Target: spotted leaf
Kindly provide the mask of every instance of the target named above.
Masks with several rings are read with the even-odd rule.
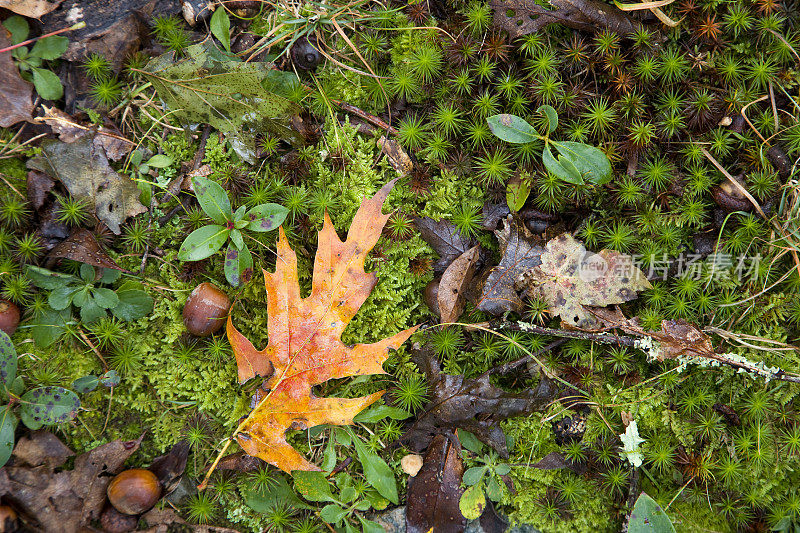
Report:
[[[5,332],[0,331],[0,385],[7,387],[15,380],[18,366],[17,353],[12,341]]]
[[[60,387],[52,386],[45,386],[33,389],[25,393],[20,400],[21,405],[19,413],[22,421],[29,429],[36,430],[45,425],[52,425],[64,423],[75,417],[80,406],[80,401],[74,392]]]

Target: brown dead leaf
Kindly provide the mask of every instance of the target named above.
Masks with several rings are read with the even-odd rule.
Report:
[[[590,327],[598,321],[585,310],[584,306],[604,306],[623,303],[637,298],[637,292],[651,287],[645,275],[634,265],[630,256],[609,250],[603,250],[597,254],[587,251],[583,245],[569,234],[565,233],[547,242],[546,250],[541,256],[541,264],[523,274],[518,283],[529,297],[539,297],[547,301],[551,314],[561,316],[563,322],[574,327]]]
[[[519,219],[508,215],[501,230],[494,230],[500,243],[500,250],[502,255],[500,263],[490,271],[483,284],[480,296],[476,305],[479,310],[498,316],[510,311],[519,312],[524,305],[515,285],[520,276],[540,264],[540,257],[544,249]]]
[[[50,2],[43,0],[0,0],[0,8],[4,8],[22,16],[37,19],[57,8],[63,0],[57,0]]]
[[[509,33],[510,38],[516,38],[539,31],[549,24],[556,23],[582,31],[593,32],[601,28],[609,29],[621,35],[631,34],[641,25],[614,6],[595,0],[549,0],[552,9],[538,4],[532,0],[491,0],[490,4],[494,11],[494,23]]]
[[[456,322],[461,315],[466,304],[465,293],[472,281],[480,254],[480,246],[475,246],[464,253],[453,261],[444,272],[438,286],[437,299],[442,323]]]
[[[392,139],[388,139],[382,135],[377,141],[377,145],[386,156],[389,163],[401,176],[405,176],[413,170],[413,163],[411,159],[398,142]]]
[[[66,143],[54,140],[45,140],[40,145],[42,152],[40,156],[28,161],[28,167],[44,172],[61,181],[73,196],[89,201],[94,208],[98,218],[105,223],[114,234],[120,234],[120,226],[127,218],[146,211],[145,207],[139,202],[140,191],[136,185],[129,177],[118,174],[110,165],[103,146],[84,136],[72,143]]]
[[[50,126],[54,133],[56,133],[61,141],[71,143],[87,135],[93,137],[95,144],[102,146],[106,155],[110,160],[117,161],[129,153],[136,143],[125,138],[119,130],[113,125],[96,127],[92,125],[83,124],[68,114],[54,106],[49,108],[46,104],[43,108],[45,112],[42,117],[35,119]]]
[[[37,430],[29,436],[24,436],[18,440],[13,451],[13,456],[24,464],[33,467],[44,465],[52,469],[56,468],[64,464],[68,457],[76,455],[53,434],[43,430]]]
[[[436,254],[440,256],[433,268],[436,275],[443,273],[450,264],[458,257],[469,249],[471,242],[469,238],[462,235],[455,226],[446,220],[436,221],[428,217],[414,218],[414,223],[420,233],[422,239],[429,244]]]
[[[34,467],[13,463],[0,469],[0,495],[13,501],[21,516],[29,521],[28,528],[49,533],[77,533],[92,521],[98,518],[106,500],[106,489],[113,475],[121,471],[125,462],[139,447],[142,437],[133,441],[116,440],[100,446],[76,457],[73,470],[54,472],[57,463],[66,459],[63,451],[51,464]],[[33,440],[43,438],[39,432],[32,435]],[[48,449],[52,447],[50,443],[40,445]]]
[[[185,469],[190,449],[189,444],[185,441],[180,441],[173,446],[167,454],[155,458],[148,469],[156,475],[163,490],[163,495],[167,495],[173,491],[178,485]]]
[[[428,380],[431,399],[425,411],[419,415],[416,421],[400,440],[416,452],[426,448],[435,435],[442,433],[442,429],[454,429],[459,428],[469,431],[504,457],[508,456],[505,436],[499,422],[508,418],[543,409],[558,396],[559,390],[549,378],[542,376],[539,382],[533,389],[518,393],[507,392],[491,384],[489,374],[485,373],[477,378],[469,379],[461,375],[451,375],[442,373],[438,362],[430,349],[415,344],[412,350],[412,358],[425,373]]]
[[[647,332],[650,336],[659,342],[659,348],[656,352],[658,360],[673,359],[684,356],[714,355],[714,349],[710,338],[702,331],[692,324],[684,320],[662,320],[661,325],[662,329],[658,332]]]
[[[22,121],[29,121],[34,107],[32,99],[33,85],[20,77],[19,72],[11,57],[11,53],[1,53],[0,58],[0,80],[2,80],[0,92],[0,126],[5,128]],[[4,27],[0,27],[0,49],[11,45],[9,33]],[[0,0],[0,7],[3,7],[3,0]],[[20,1],[21,5],[29,2]]]
[[[27,172],[26,187],[27,197],[33,206],[38,211],[44,205],[48,193],[52,190],[55,185],[55,180],[46,174],[35,170],[32,170]]]
[[[428,449],[421,469],[409,482],[406,517],[407,533],[426,533],[432,530],[438,533],[461,533],[466,525],[466,521],[459,508],[459,501],[464,491],[461,487],[461,481],[464,469],[461,458],[461,447],[454,433],[449,438],[439,433],[433,439]]]
[[[124,271],[126,270],[116,264],[103,250],[93,233],[86,229],[82,228],[74,229],[70,236],[53,248],[49,255],[49,259],[63,258],[77,261],[99,267],[108,268]]]

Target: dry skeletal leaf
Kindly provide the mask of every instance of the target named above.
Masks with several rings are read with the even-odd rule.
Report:
[[[87,135],[71,143],[45,139],[40,145],[42,152],[39,157],[29,160],[28,165],[32,169],[42,171],[59,180],[74,197],[87,200],[94,208],[98,218],[105,223],[114,234],[120,234],[120,225],[129,217],[145,212],[146,208],[139,202],[140,191],[134,182],[128,177],[118,174],[110,165],[103,146]]]
[[[582,31],[593,32],[600,28],[605,28],[623,35],[630,34],[636,31],[640,24],[623,12],[611,5],[595,0],[549,0],[550,8],[538,4],[533,0],[491,0],[490,4],[494,11],[494,23],[508,32],[511,38],[517,38],[527,34],[537,32],[552,23],[559,23],[565,26]]]
[[[466,521],[459,508],[459,501],[464,490],[460,487],[464,469],[461,458],[461,446],[454,434],[449,437],[439,434],[434,437],[429,447],[421,468],[415,477],[409,481],[406,517],[406,529],[408,533],[427,533],[431,531],[438,533],[459,533],[465,530]]]
[[[401,176],[405,176],[413,170],[413,164],[412,160],[397,141],[381,136],[377,141],[377,145],[386,156],[390,164]]]
[[[516,287],[517,279],[526,272],[540,264],[540,256],[544,250],[520,220],[509,214],[504,223],[503,228],[495,231],[499,241],[502,256],[499,264],[490,271],[483,284],[480,296],[476,305],[477,309],[496,315],[501,315],[509,311],[519,312],[524,306]]]
[[[339,338],[377,283],[377,274],[364,272],[365,257],[376,243],[389,216],[381,213],[382,206],[394,184],[392,180],[373,197],[364,201],[355,216],[345,241],[340,240],[327,213],[319,235],[310,296],[302,299],[298,282],[297,259],[281,227],[277,248],[276,269],[274,273],[264,272],[267,294],[268,330],[269,344],[260,352],[234,327],[229,315],[227,333],[237,361],[239,382],[243,382],[258,375],[265,377],[266,392],[260,397],[257,405],[240,428],[235,438],[243,450],[287,472],[294,470],[320,470],[296,451],[285,439],[285,431],[291,428],[300,429],[322,424],[351,425],[355,415],[381,397],[383,391],[359,398],[318,398],[312,392],[312,387],[335,378],[383,373],[382,364],[388,356],[389,349],[397,349],[417,328],[410,328],[373,344],[359,344],[349,348]]]
[[[13,61],[10,53],[0,53],[0,92],[0,127],[8,127],[18,122],[30,120],[34,106],[32,98],[33,85],[21,78],[18,70]],[[0,49],[12,44],[8,33],[4,27],[0,27]],[[0,0],[0,7],[3,7],[3,1]],[[19,2],[23,5],[28,2]]]
[[[466,304],[465,293],[473,279],[480,254],[480,246],[475,246],[454,260],[448,267],[443,274],[438,287],[437,300],[442,323],[456,322],[462,313]]]
[[[57,0],[50,2],[43,0],[0,0],[0,8],[4,8],[22,16],[37,19],[57,8],[63,0]]]
[[[626,302],[637,298],[637,292],[651,287],[645,275],[635,266],[630,256],[609,250],[603,250],[596,254],[587,251],[583,245],[569,234],[565,233],[547,242],[546,250],[541,256],[541,264],[525,273],[519,281],[528,295],[543,298],[549,305],[551,314],[561,316],[563,322],[575,327],[588,327],[597,323],[594,317],[585,311],[583,306],[601,307]]]

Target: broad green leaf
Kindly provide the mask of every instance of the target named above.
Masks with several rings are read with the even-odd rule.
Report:
[[[49,346],[59,339],[66,329],[66,323],[71,319],[71,313],[69,309],[59,311],[48,308],[43,311],[35,315],[31,323],[31,335],[38,347],[45,347]]]
[[[356,415],[353,420],[358,423],[367,423],[369,424],[376,423],[385,418],[390,418],[396,420],[403,420],[410,417],[411,413],[395,407],[388,406],[384,404],[374,405]]]
[[[38,94],[45,100],[59,100],[63,95],[63,86],[58,76],[51,71],[43,68],[31,68],[34,86]]]
[[[80,307],[80,313],[81,321],[86,324],[91,324],[102,318],[106,317],[107,315],[106,309],[98,305],[92,297],[87,300],[86,304]]]
[[[154,304],[153,298],[143,290],[141,284],[134,281],[126,281],[117,288],[116,293],[119,299],[118,305],[111,309],[112,314],[121,320],[128,321],[136,320],[145,316],[152,312]]]
[[[675,533],[675,529],[669,517],[662,509],[655,500],[643,492],[638,497],[630,516],[628,527],[628,533]]]
[[[232,219],[232,213],[230,201],[226,192],[222,186],[214,181],[204,177],[196,177],[192,179],[194,189],[199,203],[202,209],[211,219],[219,224],[224,225]]]
[[[498,465],[494,469],[496,474],[501,475],[507,475],[511,470],[511,466],[505,463],[503,463]]]
[[[383,496],[395,504],[399,504],[396,482],[393,472],[381,457],[367,448],[359,438],[353,438],[353,442],[364,472],[364,474],[369,484],[373,487]]]
[[[80,265],[80,276],[83,281],[87,283],[91,283],[95,281],[96,274],[97,274],[93,266],[85,263]]]
[[[36,430],[45,425],[53,425],[66,422],[74,418],[80,405],[80,401],[75,393],[62,387],[46,386],[36,388],[27,392],[21,397],[19,414],[22,421],[29,429]]]
[[[29,32],[29,26],[26,20],[22,17],[18,15],[13,15],[1,23],[11,34],[11,42],[14,46],[27,39]]]
[[[105,309],[112,309],[117,306],[119,302],[119,298],[115,292],[108,288],[101,288],[92,289],[92,293],[96,304]]]
[[[104,386],[109,388],[117,386],[121,382],[121,378],[118,373],[114,370],[109,370],[99,377],[100,383]]]
[[[50,36],[37,40],[30,54],[45,60],[53,60],[59,58],[67,49],[69,42],[68,38],[63,36],[57,35],[59,36]]]
[[[382,533],[385,531],[384,527],[377,523],[373,521],[364,518],[360,516],[357,516],[361,524],[363,533]]]
[[[365,497],[369,502],[372,508],[376,510],[383,510],[387,508],[390,503],[389,500],[380,495],[375,489],[366,490]]]
[[[0,467],[4,466],[9,459],[12,453],[14,445],[15,432],[17,420],[9,405],[0,406]]]
[[[17,353],[13,343],[8,335],[4,332],[0,330],[0,384],[4,387],[10,387],[10,385],[16,378],[18,363]]]
[[[81,394],[95,390],[100,382],[100,378],[96,376],[89,374],[91,375],[84,376],[73,381],[72,388],[76,393]]]
[[[457,429],[457,435],[462,447],[476,454],[481,454],[485,445],[473,434],[467,431],[462,429]]]
[[[282,224],[288,214],[289,210],[285,207],[274,203],[256,205],[245,214],[245,219],[249,221],[247,228],[252,231],[263,232],[274,230]]]
[[[331,492],[330,485],[324,473],[317,471],[305,471],[297,470],[292,473],[296,490],[308,501],[319,502],[335,502],[336,500]]]
[[[41,267],[28,265],[26,269],[26,277],[30,279],[37,287],[50,290],[78,281],[76,277],[66,274],[54,272]]]
[[[574,164],[565,166],[558,160],[556,160],[551,151],[548,143],[544,148],[542,157],[545,168],[552,174],[567,182],[574,184],[580,184],[584,183],[583,177]]]
[[[103,268],[101,277],[98,281],[102,284],[110,284],[116,282],[120,277],[122,273],[118,270],[110,268]]]
[[[225,256],[224,267],[225,277],[232,287],[238,287],[241,283],[242,277],[247,269],[252,269],[252,256],[247,246],[243,246],[241,250],[237,250],[233,243],[229,243]]]
[[[349,504],[354,500],[355,500],[358,495],[356,490],[353,486],[349,486],[342,489],[339,494],[339,499],[342,503]]]
[[[559,153],[559,161],[567,160],[573,164],[584,180],[597,186],[602,185],[611,180],[612,170],[611,164],[608,158],[599,148],[582,143],[569,141],[551,141]]]
[[[171,157],[161,154],[156,154],[149,159],[145,164],[151,167],[156,168],[164,168],[168,167],[173,164],[173,160]]]
[[[558,115],[556,111],[552,106],[546,104],[541,106],[537,109],[537,113],[542,113],[546,118],[548,122],[548,134],[553,133],[557,129],[558,123]]]
[[[336,504],[329,504],[320,509],[320,517],[326,522],[330,524],[336,524],[343,520],[347,515],[348,511]]]
[[[513,176],[506,185],[506,198],[509,209],[514,212],[521,210],[528,198],[531,192],[530,181],[526,179],[522,179],[518,176]]]
[[[221,3],[215,10],[210,20],[210,31],[222,44],[227,52],[231,52],[230,31],[230,19],[224,7]]]
[[[311,509],[313,508],[301,500],[292,489],[283,475],[276,475],[267,490],[257,490],[252,487],[246,487],[241,491],[246,504],[257,512],[262,513],[266,513],[277,504],[286,504],[295,509]]]
[[[235,229],[231,231],[229,236],[231,241],[237,249],[241,250],[245,246],[242,234],[240,230]]]
[[[216,252],[224,245],[228,238],[229,230],[220,225],[207,225],[196,230],[187,236],[182,244],[178,253],[178,259],[182,261],[198,261],[206,258],[212,255]]]
[[[471,520],[479,518],[486,506],[486,500],[482,485],[475,485],[466,489],[459,502],[459,507],[463,516],[469,520]]]
[[[297,84],[296,75],[274,72],[270,63],[232,61],[229,55],[222,53],[212,41],[206,40],[185,50],[184,58],[171,52],[152,59],[143,70],[147,80],[151,82],[159,95],[171,112],[171,117],[186,125],[201,123],[210,125],[224,134],[241,158],[250,163],[256,162],[256,135],[266,134],[286,140],[298,147],[304,144],[302,136],[292,128],[292,117],[300,113],[300,107],[281,94],[292,79]]]
[[[526,144],[542,138],[529,123],[520,117],[509,114],[497,114],[487,118],[488,124],[493,134],[504,141],[517,144]]]
[[[499,502],[502,498],[503,493],[502,489],[495,476],[491,476],[487,484],[485,493],[491,501]]]
[[[469,468],[465,471],[462,477],[462,481],[465,485],[470,486],[476,485],[483,477],[488,470],[488,466],[478,466]]]
[[[80,307],[86,305],[91,295],[91,286],[88,285],[76,291],[72,297],[72,302],[75,306]]]

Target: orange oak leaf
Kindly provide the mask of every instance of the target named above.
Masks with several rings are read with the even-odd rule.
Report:
[[[389,216],[381,213],[382,206],[394,184],[391,180],[372,198],[364,201],[357,212],[344,242],[340,240],[327,213],[318,240],[311,294],[305,298],[300,297],[296,254],[290,247],[281,227],[278,241],[275,273],[264,272],[267,295],[267,325],[269,341],[266,349],[258,351],[234,326],[229,315],[227,333],[237,361],[239,382],[243,382],[258,375],[266,377],[265,386],[269,390],[237,431],[236,440],[247,454],[258,457],[287,472],[294,470],[320,470],[296,451],[285,439],[286,429],[302,429],[321,424],[347,425],[353,423],[353,416],[383,396],[383,391],[359,398],[320,398],[313,395],[312,387],[334,378],[385,373],[381,367],[391,349],[397,349],[417,328],[410,328],[373,344],[359,344],[349,348],[341,340],[341,334],[377,284],[377,275],[363,271],[366,256],[376,243]]]

